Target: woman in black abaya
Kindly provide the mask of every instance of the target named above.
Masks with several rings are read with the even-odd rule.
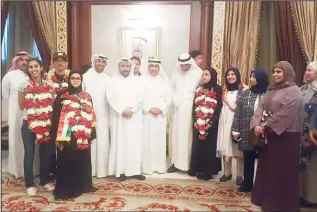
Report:
[[[216,157],[217,138],[218,130],[218,123],[221,110],[222,106],[222,91],[221,87],[217,83],[217,72],[213,68],[209,68],[204,70],[202,78],[203,85],[196,90],[196,92],[193,109],[193,128],[193,138],[191,160],[189,174],[191,176],[196,176],[198,179],[209,180],[221,170],[221,158]],[[197,125],[197,120],[199,115],[197,115],[197,109],[199,102],[197,105],[197,100],[201,98],[201,91],[199,94],[199,90],[204,91],[206,96],[206,92],[210,91],[216,94],[216,97],[212,96],[211,98],[217,101],[211,120],[207,123],[209,127],[207,131],[208,133],[205,140],[201,139],[201,133],[199,133]]]
[[[83,193],[92,192],[96,191],[97,189],[93,187],[92,180],[91,153],[89,142],[96,137],[94,122],[95,118],[90,95],[82,91],[82,75],[76,71],[71,71],[69,75],[68,90],[64,93],[58,95],[55,101],[54,106],[52,126],[52,132],[56,140],[56,145],[58,150],[57,155],[57,163],[56,184],[54,194],[55,199],[61,199],[65,200],[78,197]],[[86,126],[89,133],[86,141],[85,138],[81,139],[79,134],[76,130],[76,126],[79,127],[79,121],[81,126]],[[76,112],[77,109],[77,114],[69,119],[65,118],[72,112]],[[83,111],[87,116],[82,116]],[[71,104],[67,104],[67,99]],[[70,108],[66,109],[68,105]]]

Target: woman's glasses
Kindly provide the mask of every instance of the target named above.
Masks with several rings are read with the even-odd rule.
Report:
[[[82,79],[79,77],[71,77],[70,80],[73,80],[76,81],[74,80],[79,81]]]

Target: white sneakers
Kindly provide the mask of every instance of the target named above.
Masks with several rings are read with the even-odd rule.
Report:
[[[36,187],[31,187],[27,188],[27,195],[30,196],[36,196],[37,192],[37,191]],[[53,184],[49,183],[47,183],[47,184],[43,186],[47,191],[52,191],[56,188],[55,187]]]
[[[37,192],[37,189],[34,187],[29,187],[28,189],[27,187],[27,192],[28,196],[36,196]]]
[[[49,183],[47,183],[47,184],[43,186],[47,191],[52,191],[56,188],[55,187],[53,184]]]

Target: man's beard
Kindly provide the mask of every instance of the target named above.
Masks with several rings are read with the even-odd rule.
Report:
[[[129,76],[130,72],[131,71],[124,71],[119,73],[121,74],[121,75],[126,78],[127,77]]]

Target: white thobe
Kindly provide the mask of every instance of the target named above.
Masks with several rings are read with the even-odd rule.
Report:
[[[189,170],[191,150],[192,146],[193,134],[193,128],[192,111],[195,92],[196,87],[199,85],[202,76],[202,72],[199,70],[191,70],[186,73],[182,73],[179,71],[175,71],[172,76],[173,95],[172,96],[173,109],[172,128],[171,149],[171,161],[177,169],[184,171],[188,171]]]
[[[103,72],[101,73],[96,72],[94,69],[90,69],[83,76],[83,88],[86,92],[90,94],[92,98],[94,110],[95,111],[97,124],[96,129],[96,139],[92,141],[91,148],[92,177],[93,176],[100,178],[108,176],[109,160],[109,106],[106,97],[106,88],[112,78]]]
[[[111,116],[111,139],[109,163],[109,175],[114,175],[119,178],[122,173],[127,176],[140,175],[141,173],[141,163],[142,141],[142,109],[144,98],[144,86],[140,85],[136,77],[130,77],[124,78],[121,76],[114,76],[111,80],[106,92],[107,99],[111,108],[110,112]],[[125,108],[132,107],[133,115],[129,118],[125,118],[122,114]]]
[[[140,58],[141,62],[139,72],[142,74],[146,73],[148,68],[148,61],[142,58],[141,60]]]
[[[9,149],[8,168],[8,172],[13,175],[17,178],[24,176],[24,167],[23,163],[24,157],[24,146],[22,138],[21,130],[24,114],[25,112],[20,110],[18,103],[18,91],[19,85],[27,79],[27,77],[22,70],[14,70],[5,74],[5,75],[2,81],[2,99],[9,99],[9,106],[8,104],[9,112],[8,118],[9,132]],[[39,174],[39,160],[38,145],[36,145],[34,160],[34,174]]]
[[[232,141],[232,136],[231,129],[234,117],[234,111],[231,111],[227,105],[223,104],[219,120],[218,134],[217,143],[217,151],[222,155],[224,155],[229,158],[230,157],[235,156],[239,157],[243,157],[243,152],[239,150],[238,149],[237,145]],[[234,90],[236,91],[228,91],[227,96],[227,100],[230,106],[231,105],[235,105],[236,103],[237,96],[238,90]]]
[[[167,114],[171,101],[172,91],[169,83],[160,77],[147,76],[144,78],[145,92],[144,102],[143,109],[143,126],[142,149],[142,172],[146,174],[152,174],[153,172],[164,173],[166,170],[166,136]],[[162,114],[158,116],[155,116],[148,111],[152,108],[159,108],[162,112]]]

